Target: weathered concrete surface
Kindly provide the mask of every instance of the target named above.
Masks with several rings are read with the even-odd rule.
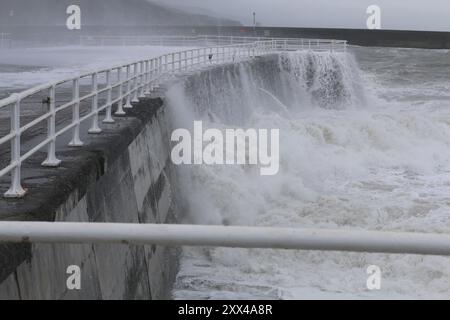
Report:
[[[24,199],[0,199],[0,220],[41,221],[87,221],[91,222],[170,223],[175,221],[177,208],[171,193],[171,185],[175,179],[172,166],[169,160],[170,149],[167,114],[161,99],[143,99],[130,110],[125,118],[116,118],[116,124],[102,125],[104,132],[100,135],[82,135],[85,146],[81,148],[70,148],[65,146],[70,137],[62,137],[59,142],[57,155],[63,162],[59,168],[41,168],[40,163],[45,159],[45,153],[39,153],[24,164],[23,175],[23,185],[29,191]],[[150,247],[127,245],[51,245],[43,244],[23,245],[7,244],[0,246],[0,298],[7,299],[160,299],[169,297],[170,287],[176,272],[177,259],[175,250],[154,246]],[[82,271],[82,288],[78,291],[69,291],[66,287],[66,268],[71,265],[79,265]],[[5,192],[10,179],[1,179],[0,192]]]

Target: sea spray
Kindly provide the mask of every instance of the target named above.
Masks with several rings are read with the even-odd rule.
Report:
[[[173,87],[167,95],[173,111],[189,121],[203,119],[205,127],[224,129],[243,125],[255,128],[280,128],[280,173],[272,177],[261,177],[253,166],[202,166],[178,168],[183,176],[181,184],[186,204],[185,222],[204,224],[275,226],[435,232],[450,232],[450,222],[448,218],[450,186],[450,113],[431,108],[418,110],[400,102],[393,105],[381,99],[366,105],[366,86],[378,86],[365,80],[379,75],[361,73],[352,56],[339,53],[323,53],[301,52],[272,57],[203,73],[188,80],[185,86]],[[422,291],[440,297],[450,297],[450,269],[446,258],[373,254],[276,251],[272,250],[205,248],[185,248],[174,294],[175,298],[289,299],[294,298],[335,298],[418,297]],[[379,265],[383,273],[383,283],[380,291],[368,292],[366,284],[366,270],[369,265]],[[290,116],[281,111],[278,103],[261,93],[260,87],[266,90],[288,108]],[[385,92],[387,88],[377,87],[375,92]],[[208,116],[211,111],[216,119]]]

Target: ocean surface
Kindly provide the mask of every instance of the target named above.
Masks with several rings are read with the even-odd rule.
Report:
[[[239,66],[239,72],[228,72],[221,83],[208,76],[204,83],[189,85],[201,87],[209,97],[206,102],[192,90],[176,87],[168,94],[173,109],[187,119],[203,120],[207,127],[223,129],[229,127],[280,129],[280,173],[273,177],[261,177],[258,170],[250,166],[196,166],[180,168],[189,216],[184,223],[315,228],[450,233],[450,51],[432,50],[352,47],[347,53],[284,53],[279,59],[280,83],[271,85],[273,95],[287,106],[288,114],[266,96],[261,97],[258,87],[268,83],[264,75],[245,65]],[[202,248],[183,248],[180,272],[172,295],[180,299],[308,299],[313,298],[336,299],[387,299],[450,298],[450,258],[401,255],[244,249]],[[366,285],[368,265],[378,265],[382,272],[381,290],[369,291]]]

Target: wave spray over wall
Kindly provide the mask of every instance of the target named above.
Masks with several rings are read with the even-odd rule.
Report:
[[[202,120],[205,128],[227,129],[231,128],[280,129],[280,172],[274,176],[260,176],[257,166],[241,165],[209,166],[203,165],[179,167],[180,189],[186,215],[184,223],[230,225],[418,231],[429,232],[450,230],[450,223],[444,223],[450,191],[450,115],[431,105],[418,110],[407,103],[379,98],[388,89],[376,82],[377,72],[361,71],[352,53],[335,53],[292,52],[216,68],[188,78],[184,83],[175,85],[167,92],[175,127],[192,128],[193,120]],[[211,298],[250,299],[415,297],[426,288],[450,298],[450,285],[441,279],[450,277],[450,268],[445,258],[372,254],[310,252],[271,250],[207,248],[183,248],[180,270],[173,294],[175,298]],[[384,270],[383,291],[369,292],[366,286],[368,265],[378,265]]]

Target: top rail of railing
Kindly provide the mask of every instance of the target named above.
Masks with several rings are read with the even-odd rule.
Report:
[[[168,77],[199,69],[203,67],[246,59],[277,52],[306,49],[317,50],[346,50],[346,41],[299,39],[292,41],[285,39],[272,39],[269,40],[190,49],[167,54],[157,57],[94,71],[58,81],[38,86],[11,96],[0,101],[0,113],[9,108],[10,131],[2,136],[0,126],[0,145],[3,150],[2,155],[9,152],[2,146],[10,141],[10,159],[9,164],[0,163],[0,178],[11,173],[10,189],[3,195],[13,198],[23,197],[26,192],[21,183],[21,168],[23,163],[40,150],[46,148],[48,156],[41,166],[56,167],[62,162],[56,157],[56,140],[64,134],[71,131],[70,147],[82,147],[83,143],[80,138],[80,124],[90,120],[89,134],[98,134],[102,132],[99,123],[101,114],[103,117],[102,122],[106,124],[115,122],[113,115],[113,106],[115,106],[114,116],[122,116],[126,114],[124,109],[132,108],[132,102],[138,102],[140,97],[144,97]],[[42,103],[47,105],[47,111],[24,124],[30,118],[24,117],[22,106],[34,98],[43,98]],[[36,127],[44,121],[48,122],[46,136],[41,142],[23,144],[21,140],[26,131]],[[57,120],[57,114],[72,111],[70,124],[62,125]]]
[[[209,35],[187,36],[165,35],[167,36],[80,36],[80,44],[84,46],[134,46],[146,45],[173,46],[217,46],[239,44],[251,43],[259,41],[270,41],[274,40],[281,41],[285,41],[290,44],[312,43],[315,45],[320,44],[325,45],[333,43],[342,43],[347,42],[331,39],[317,39],[295,38],[281,38],[259,37],[227,36]]]
[[[105,223],[41,222],[0,222],[0,243],[48,243],[85,244],[120,244],[124,243],[142,245],[183,246],[274,249],[355,252],[450,256],[450,234],[429,233],[372,231],[340,229],[301,229],[270,227],[250,227],[234,226],[138,224]]]

